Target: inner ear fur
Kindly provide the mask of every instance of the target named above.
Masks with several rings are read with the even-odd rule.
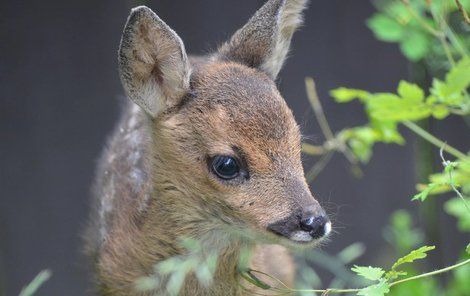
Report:
[[[303,22],[302,12],[306,7],[308,0],[270,0],[262,6],[248,22],[248,23],[236,32],[231,39],[220,48],[218,52],[218,57],[223,60],[229,60],[241,63],[251,67],[256,68],[264,72],[273,79],[275,80],[286,58],[289,49],[292,36],[295,31]]]
[[[152,117],[156,117],[166,109],[175,105],[182,99],[189,90],[190,66],[183,42],[177,34],[150,9],[144,6],[133,8],[129,16],[123,32],[118,55],[119,69],[121,80],[128,97]]]

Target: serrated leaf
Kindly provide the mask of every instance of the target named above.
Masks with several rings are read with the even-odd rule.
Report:
[[[426,105],[423,100],[419,100],[417,96],[414,96],[402,98],[392,93],[378,93],[371,96],[367,103],[368,112],[372,118],[382,121],[385,120],[393,121],[416,120],[422,119],[431,116],[431,106]]]
[[[403,38],[400,44],[400,48],[402,53],[412,62],[416,62],[422,59],[429,51],[431,47],[429,42],[431,41],[429,37],[426,33],[416,30],[409,30]]]
[[[381,279],[385,272],[382,268],[369,266],[368,267],[364,266],[359,266],[355,265],[351,270],[360,276],[361,276],[367,279],[374,281]]]
[[[369,93],[368,92],[363,90],[341,87],[330,91],[330,95],[334,98],[336,102],[343,103],[351,101],[355,99],[364,100],[366,100],[369,95]]]
[[[464,102],[465,98],[462,93],[464,91],[470,86],[470,59],[466,58],[459,61],[447,74],[444,82],[438,79],[434,79],[432,85],[431,92],[438,100],[440,102],[447,104],[447,105],[458,106]]]
[[[395,42],[399,41],[403,38],[404,34],[404,27],[394,19],[389,17],[385,15],[376,13],[371,18],[367,20],[367,25],[373,32],[376,38],[383,41],[391,42]]]
[[[389,292],[390,290],[390,286],[387,281],[383,280],[379,280],[381,281],[377,284],[361,289],[357,294],[357,295],[370,296],[382,296]]]
[[[403,81],[400,81],[397,89],[398,95],[404,99],[411,100],[418,102],[422,102],[424,98],[424,92],[418,85],[410,83],[406,81],[402,80]]]
[[[424,246],[420,248],[412,251],[408,254],[398,259],[393,265],[391,269],[393,270],[397,267],[403,264],[407,263],[411,263],[415,261],[415,260],[422,259],[426,257],[427,257],[427,252],[431,250],[435,249],[435,246]]]

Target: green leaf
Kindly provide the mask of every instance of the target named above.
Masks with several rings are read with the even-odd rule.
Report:
[[[425,33],[417,30],[409,30],[403,38],[401,43],[400,48],[403,54],[412,62],[416,62],[420,60],[425,57],[431,47],[430,40],[429,36]]]
[[[457,63],[447,74],[444,82],[438,79],[434,79],[432,87],[431,92],[439,101],[444,103],[448,105],[454,105],[458,106],[464,102],[465,98],[462,94],[470,85],[470,59],[464,58]]]
[[[416,250],[411,251],[411,252],[403,257],[399,258],[393,265],[391,269],[394,270],[399,266],[406,263],[411,263],[415,261],[416,260],[425,258],[427,256],[427,252],[431,250],[435,249],[435,246],[424,246]]]
[[[336,102],[343,103],[351,101],[355,99],[366,100],[369,95],[369,93],[368,92],[363,90],[341,87],[330,91],[330,95],[334,98]]]
[[[381,279],[385,272],[382,268],[367,266],[369,267],[363,266],[359,266],[355,265],[351,270],[360,276],[361,276],[367,279],[374,281]]]
[[[444,208],[447,213],[457,218],[458,222],[457,225],[460,230],[466,232],[470,232],[470,213],[463,202],[460,198],[456,197],[447,201],[444,205]],[[470,198],[466,198],[467,205],[468,204],[470,204]]]
[[[432,116],[437,119],[441,120],[447,117],[450,113],[449,109],[446,106],[442,105],[434,105],[432,109]]]
[[[372,155],[372,147],[375,142],[379,139],[377,132],[373,128],[366,126],[362,127],[358,127],[344,130],[338,136],[347,142],[355,156],[363,163],[367,163]]]
[[[419,98],[415,92],[411,96],[402,98],[394,94],[388,93],[378,93],[371,96],[367,103],[368,112],[371,117],[380,121],[386,120],[393,121],[416,120],[422,119],[431,116],[431,106],[427,106],[424,102],[424,100]]]
[[[470,243],[469,243],[466,248],[467,255],[468,253],[470,256]]]
[[[410,100],[418,102],[422,102],[424,99],[424,92],[418,85],[410,83],[406,81],[402,80],[403,81],[400,81],[397,89],[398,95],[404,99]]]
[[[389,292],[390,290],[390,286],[388,282],[382,279],[379,283],[362,289],[357,293],[357,295],[370,296],[382,296]]]
[[[414,195],[412,199],[412,201],[416,200],[425,201],[430,194],[437,188],[443,185],[445,185],[441,183],[430,183],[420,192]]]
[[[403,38],[404,34],[404,27],[399,23],[393,19],[385,15],[376,13],[372,17],[367,20],[367,25],[373,32],[376,38],[383,41],[390,42],[395,42],[399,41]]]
[[[250,271],[249,270],[247,271],[241,272],[240,275],[246,280],[256,286],[265,290],[267,290],[271,288],[271,286],[260,279],[256,276]]]

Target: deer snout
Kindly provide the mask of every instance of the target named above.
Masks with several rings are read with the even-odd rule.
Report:
[[[306,243],[321,239],[329,234],[332,228],[330,220],[322,208],[317,205],[314,207],[306,207],[306,209],[299,211],[280,221],[273,223],[268,226],[268,229],[276,234],[283,236],[293,241],[301,243]]]

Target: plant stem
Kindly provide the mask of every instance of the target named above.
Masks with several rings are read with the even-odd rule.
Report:
[[[447,272],[448,271],[452,270],[470,263],[470,258],[459,263],[440,269],[430,272],[407,278],[390,283],[390,286],[392,286],[405,282],[418,279],[432,276]]]
[[[422,18],[411,6],[408,0],[402,0],[402,2],[413,17],[419,23],[423,29],[427,31],[432,35],[439,38],[439,37],[444,35],[444,33],[440,31],[437,30],[431,26],[424,20]]]
[[[302,143],[301,149],[302,151],[303,152],[310,155],[322,155],[329,151],[329,150],[322,146],[318,146],[306,143]]]
[[[323,293],[323,295],[331,294],[354,293],[358,292],[362,290],[362,288],[346,289],[296,289],[290,288],[278,279],[266,273],[255,270],[250,271],[257,273],[262,274],[278,282],[287,289],[287,291],[280,288],[275,289],[281,292],[291,292],[289,293],[300,292]],[[389,283],[390,287],[406,282],[419,279],[433,276],[444,273],[463,266],[470,263],[470,259],[468,259],[463,261],[447,267],[430,272],[421,274],[419,275],[406,278]]]
[[[410,121],[404,121],[403,124],[408,128],[418,135],[432,144],[439,148],[444,147],[444,151],[464,161],[470,161],[470,158],[462,152],[456,149],[437,138],[420,127],[416,124]]]
[[[470,18],[468,14],[465,10],[463,6],[459,0],[455,0],[457,6],[462,15],[464,20],[467,25],[470,25]]]
[[[333,155],[333,151],[330,151],[321,157],[319,161],[313,166],[305,176],[308,183],[312,182],[327,165],[331,159]]]
[[[315,113],[316,118],[324,135],[327,140],[331,140],[335,137],[329,125],[320,102],[316,91],[314,79],[310,77],[306,77],[305,80],[307,95],[311,105]]]

